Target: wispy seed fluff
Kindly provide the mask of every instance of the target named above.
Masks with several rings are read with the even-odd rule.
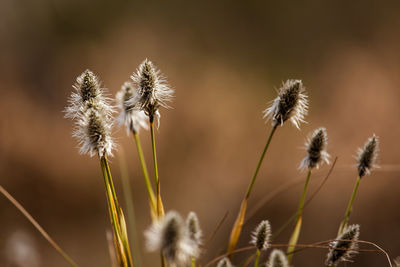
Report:
[[[271,228],[270,224],[268,220],[264,220],[258,225],[252,234],[252,239],[250,243],[254,245],[255,245],[258,250],[266,250],[269,246],[271,235]]]
[[[225,258],[222,259],[218,262],[217,267],[233,267],[233,266],[229,259],[225,257]]]
[[[278,249],[274,249],[271,253],[269,257],[269,259],[266,265],[268,267],[289,267],[289,264],[286,256],[284,252]]]
[[[90,71],[86,70],[78,77],[75,85],[73,86],[76,91],[72,93],[68,103],[70,104],[65,110],[66,114],[65,117],[75,119],[75,128],[73,134],[73,136],[77,139],[80,146],[80,153],[92,156],[96,155],[103,156],[105,153],[111,155],[114,147],[114,143],[111,137],[112,120],[111,115],[113,111],[112,107],[109,105],[108,100],[104,95],[104,89],[100,88],[100,83],[97,77]]]
[[[303,85],[301,80],[287,80],[282,86],[279,90],[277,98],[273,101],[271,106],[264,111],[264,116],[267,120],[271,119],[273,127],[281,125],[289,119],[298,129],[301,122],[305,122],[305,116],[307,115],[308,103],[307,95],[305,93],[305,89]]]
[[[302,161],[299,167],[301,169],[309,169],[318,168],[324,162],[329,164],[329,160],[330,156],[326,151],[328,140],[327,133],[325,128],[317,128],[307,140],[305,146],[307,151],[307,155]]]
[[[202,242],[201,237],[202,237],[202,233],[199,225],[199,221],[197,216],[195,212],[190,212],[187,218],[186,223],[187,233],[190,240],[193,244],[193,253],[195,253],[191,256],[197,257],[199,255],[200,251],[200,246]]]
[[[120,125],[125,125],[127,131],[127,135],[131,131],[135,133],[139,132],[140,128],[148,129],[147,116],[143,111],[135,109],[135,107],[132,101],[136,93],[136,90],[131,82],[125,82],[122,86],[120,91],[117,93],[116,98],[118,106],[120,109],[120,114],[118,118]]]
[[[378,137],[374,135],[372,137],[368,139],[363,148],[358,150],[357,163],[358,173],[359,177],[362,177],[368,174],[370,174],[371,170],[376,167],[376,161],[378,156],[379,146]]]
[[[185,224],[179,214],[173,211],[169,211],[164,218],[154,223],[145,233],[147,249],[151,251],[161,250],[166,259],[171,266],[181,266],[188,262],[191,256],[195,254],[196,251],[186,232]]]
[[[336,238],[338,239],[330,243],[330,247],[331,247],[327,256],[326,263],[325,261],[326,266],[337,266],[340,262],[345,261],[349,261],[353,255],[357,253],[356,249],[358,248],[357,242],[359,238],[360,230],[360,225],[351,225],[346,227],[343,233]]]
[[[137,108],[144,111],[151,121],[153,120],[155,116],[159,117],[159,113],[158,111],[159,107],[164,107],[168,108],[167,102],[171,102],[173,95],[173,89],[171,89],[166,80],[158,69],[154,65],[151,61],[145,59],[140,65],[136,73],[131,76],[131,78],[138,91],[137,95],[133,98],[131,104]]]

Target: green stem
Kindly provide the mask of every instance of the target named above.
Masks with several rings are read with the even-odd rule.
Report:
[[[40,225],[18,201],[13,197],[0,185],[0,192],[22,213],[24,217],[28,219],[31,223],[40,233],[56,250],[70,265],[74,267],[78,267],[78,265],[68,256],[66,252],[64,252],[61,248],[49,235]]]
[[[193,256],[191,259],[191,265],[192,267],[196,267],[196,260]]]
[[[135,141],[137,149],[138,155],[143,173],[145,180],[147,189],[152,207],[153,207],[154,211],[156,210],[156,201],[153,189],[150,181],[146,164],[138,133],[137,132],[133,132],[133,134]]]
[[[131,256],[128,239],[126,232],[126,228],[124,220],[121,223],[121,219],[123,219],[123,215],[117,199],[109,166],[106,154],[104,154],[100,159],[101,167],[103,175],[106,188],[106,193],[110,216],[111,224],[113,229],[114,235],[116,242],[116,251],[120,261],[121,261],[122,266],[130,267],[133,266]]]
[[[258,267],[259,263],[260,255],[261,254],[259,249],[257,249],[256,253],[256,257],[254,267]]]
[[[277,125],[275,125],[272,129],[269,136],[266,144],[260,158],[254,174],[250,183],[247,190],[245,197],[247,200],[249,197],[251,192],[258,174],[259,170],[261,166],[266,153],[271,142],[273,136],[277,128]]]
[[[155,184],[157,185],[159,180],[158,171],[157,163],[156,148],[155,139],[154,126],[154,122],[151,121],[150,123],[151,133],[152,150],[153,156],[154,174],[155,176]]]
[[[301,229],[302,220],[302,216],[305,200],[308,187],[311,175],[311,169],[309,169],[307,175],[304,187],[297,211],[296,216],[297,217],[295,227],[293,231],[289,241],[289,245],[287,250],[288,258],[289,263],[291,263],[293,257],[293,253],[296,247],[300,233]]]
[[[351,198],[348,204],[343,221],[342,222],[339,229],[338,235],[342,234],[344,230],[348,223],[349,217],[351,213],[354,200],[361,180],[361,177],[358,177],[352,193]]]

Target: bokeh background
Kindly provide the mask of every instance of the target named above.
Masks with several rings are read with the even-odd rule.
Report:
[[[63,118],[63,111],[76,77],[87,68],[97,73],[113,97],[145,57],[152,60],[163,72],[177,93],[170,110],[161,110],[162,119],[157,135],[160,176],[166,208],[176,210],[185,216],[191,210],[198,213],[206,241],[226,213],[226,219],[212,241],[207,242],[201,263],[205,264],[224,251],[241,200],[270,130],[270,124],[263,121],[262,112],[276,95],[281,82],[289,78],[302,79],[310,97],[310,113],[300,131],[288,123],[277,132],[263,165],[250,202],[249,215],[240,240],[239,247],[248,246],[250,232],[262,218],[270,220],[273,230],[279,228],[296,210],[305,175],[296,168],[304,155],[303,143],[309,132],[318,127],[326,126],[329,137],[329,153],[339,159],[331,176],[322,189],[306,209],[300,242],[305,244],[334,238],[343,215],[356,178],[354,157],[357,149],[374,133],[381,137],[380,168],[362,180],[350,222],[361,224],[361,239],[377,243],[393,257],[400,255],[400,215],[399,211],[400,135],[400,51],[400,1],[156,1],[0,0],[0,182],[39,222],[61,246],[82,266],[110,266],[105,230],[109,228],[102,177],[97,159],[78,154],[77,143],[71,138],[72,122]],[[0,195],[0,266],[68,266],[60,256],[4,197]],[[114,128],[120,152],[123,147],[131,180],[142,266],[158,266],[158,255],[144,252],[143,233],[150,223],[146,193],[132,137],[127,137],[124,129]],[[323,249],[309,249],[296,253],[294,266],[322,266],[327,251]],[[382,254],[372,252],[359,254],[351,266],[389,266]],[[116,152],[110,163],[121,202],[123,198],[120,176],[120,153]],[[324,165],[312,178],[310,193],[318,187],[330,167]],[[142,131],[141,136],[148,164],[151,168],[151,152],[148,132]],[[291,232],[289,227],[273,243],[286,243]],[[286,188],[274,198],[269,197],[280,188]],[[237,256],[237,263],[249,255],[244,253]]]

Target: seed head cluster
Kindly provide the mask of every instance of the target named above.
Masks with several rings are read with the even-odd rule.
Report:
[[[301,80],[287,80],[282,86],[279,91],[277,98],[273,101],[271,106],[264,111],[264,117],[268,120],[270,119],[274,128],[278,125],[283,125],[289,119],[298,129],[301,122],[305,122],[305,116],[307,115],[308,103],[307,95],[305,93],[305,89],[303,85]]]
[[[197,216],[195,212],[190,212],[188,216],[186,221],[187,233],[188,233],[189,239],[192,243],[192,245],[194,253],[194,257],[200,254],[200,246],[202,243],[201,236],[202,238],[202,232],[199,225],[199,221]]]
[[[284,252],[278,249],[274,249],[271,253],[269,257],[268,261],[266,265],[268,267],[289,267],[288,259],[287,258]]]
[[[147,241],[147,249],[150,251],[160,250],[168,262],[172,266],[181,266],[187,263],[191,257],[197,257],[198,249],[191,239],[186,226],[181,216],[177,212],[171,211],[166,214],[165,217],[156,222],[144,233]]]
[[[258,250],[266,250],[269,246],[271,235],[271,228],[270,224],[268,220],[264,220],[258,225],[252,234],[252,239],[250,243],[254,245],[255,245]]]
[[[131,76],[131,78],[135,86],[138,90],[137,94],[130,100],[130,105],[134,105],[136,109],[144,111],[149,118],[152,123],[155,116],[159,117],[160,115],[158,111],[159,107],[164,107],[168,108],[167,102],[171,102],[173,95],[173,89],[168,85],[166,80],[158,69],[154,65],[151,61],[145,59],[140,65],[136,73]]]
[[[376,161],[378,156],[379,146],[378,137],[374,135],[372,137],[368,139],[363,148],[358,150],[357,162],[357,166],[358,172],[359,177],[362,177],[368,174],[370,174],[372,169],[377,167],[376,165]]]
[[[325,128],[319,128],[314,131],[311,136],[307,140],[305,146],[307,151],[307,155],[302,161],[299,168],[302,169],[309,169],[318,168],[324,162],[329,164],[329,160],[330,156],[326,150],[328,142],[327,132]]]
[[[233,267],[233,266],[229,259],[225,257],[219,261],[217,265],[217,267]]]
[[[90,70],[86,70],[76,79],[76,83],[73,87],[75,90],[69,99],[69,105],[65,110],[66,114],[65,117],[73,119],[75,122],[75,126],[73,136],[77,139],[80,146],[80,153],[92,156],[96,155],[103,156],[105,153],[111,155],[115,145],[111,136],[112,120],[111,115],[113,111],[108,98],[104,96],[104,89],[100,87],[99,79]]]
[[[147,117],[143,111],[136,109],[131,100],[135,95],[137,93],[136,90],[131,82],[125,82],[116,96],[117,103],[120,110],[120,114],[118,118],[120,125],[125,125],[128,135],[130,131],[131,132],[135,133],[139,132],[140,128],[148,129]]]
[[[326,263],[325,261],[326,266],[337,266],[340,262],[345,261],[349,261],[353,255],[357,253],[356,249],[358,248],[357,242],[359,238],[360,230],[360,225],[351,225],[346,227],[342,234],[337,237],[337,240],[331,242],[330,247],[331,247],[327,256]]]

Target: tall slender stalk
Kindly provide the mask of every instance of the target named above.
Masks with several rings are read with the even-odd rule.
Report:
[[[278,124],[275,124],[271,130],[265,146],[258,163],[255,172],[249,185],[244,198],[241,204],[241,206],[233,227],[231,232],[230,239],[228,245],[228,254],[230,258],[235,249],[239,239],[244,222],[245,215],[247,207],[247,202],[249,198],[251,193],[259,171],[266,153],[268,149],[271,142],[273,136],[277,128]]]
[[[293,257],[293,253],[297,244],[301,229],[302,220],[302,216],[305,200],[306,195],[310,178],[311,176],[311,169],[309,169],[308,172],[303,191],[298,208],[296,218],[297,216],[296,224],[291,236],[290,239],[287,251],[289,264],[290,263],[291,263]]]
[[[348,223],[349,217],[351,213],[354,200],[361,180],[361,177],[359,176],[354,187],[351,197],[346,210],[344,218],[340,225],[338,233],[338,235],[342,234]]]
[[[156,147],[155,141],[154,122],[154,118],[150,118],[150,126],[151,136],[152,148],[154,171],[154,175],[156,187],[156,195],[157,201],[156,205],[157,209],[157,215],[159,218],[164,216],[164,210],[162,201],[161,196],[160,187],[160,183],[159,179],[157,162]]]
[[[256,257],[254,267],[258,267],[259,263],[260,256],[261,252],[258,248],[256,252]]]
[[[105,152],[104,155],[100,158],[100,162],[105,184],[106,190],[106,194],[107,200],[111,223],[114,235],[114,239],[116,247],[116,253],[121,267],[129,267],[133,266],[129,244],[124,216],[117,199],[108,162]]]
[[[78,266],[67,253],[63,250],[61,248],[50,236],[40,225],[18,201],[13,197],[0,185],[0,192],[21,212],[40,233],[56,250],[70,265],[74,267],[78,267]]]
[[[157,209],[156,198],[150,181],[146,163],[141,145],[140,139],[138,134],[136,131],[132,131],[132,133],[134,137],[138,155],[141,166],[145,180],[146,185],[149,197],[151,207],[154,214],[157,214]]]

